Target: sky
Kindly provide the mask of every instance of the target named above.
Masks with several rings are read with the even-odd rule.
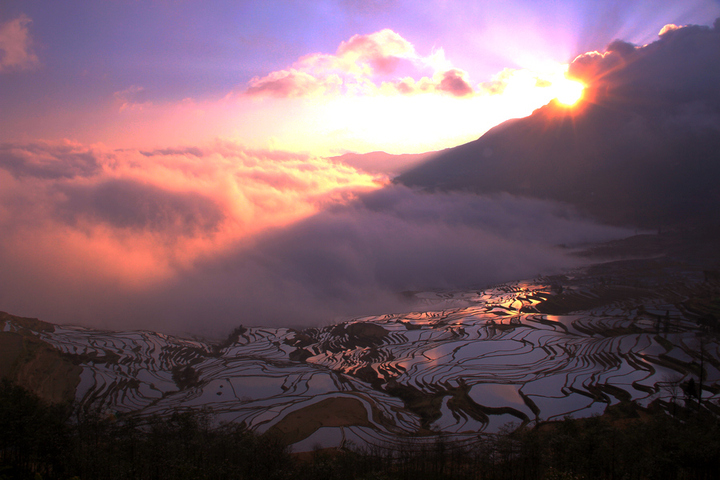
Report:
[[[567,65],[578,55],[600,50],[617,38],[638,46],[654,42],[664,25],[711,25],[720,15],[719,1],[428,1],[75,1],[0,1],[0,310],[50,321],[118,328],[147,328],[218,335],[239,323],[275,325],[317,324],[339,318],[409,308],[397,294],[404,290],[453,288],[528,277],[578,265],[557,247],[626,236],[627,230],[595,224],[562,205],[502,195],[426,194],[388,183],[396,164],[384,171],[375,160],[371,170],[330,157],[350,152],[420,153],[451,147],[475,139],[505,119],[525,116],[565,91]]]
[[[391,1],[233,1],[133,0],[44,2],[3,0],[0,4],[1,40],[4,52],[1,65],[0,141],[69,139],[87,144],[101,143],[111,148],[164,148],[169,146],[196,145],[217,139],[235,142],[251,148],[275,149],[323,155],[381,150],[393,153],[417,153],[454,146],[473,139],[504,119],[527,115],[557,94],[549,84],[561,82],[562,68],[578,54],[602,49],[617,37],[639,46],[656,39],[660,29],[668,23],[710,25],[720,14],[718,0],[650,1]]]

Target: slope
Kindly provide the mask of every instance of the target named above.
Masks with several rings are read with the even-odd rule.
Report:
[[[613,42],[604,54],[594,52],[578,57],[570,67],[570,74],[587,84],[584,100],[570,108],[553,101],[528,117],[509,121],[488,132],[476,141],[443,152],[430,161],[397,177],[396,182],[433,190],[462,190],[485,194],[502,192],[569,203],[585,213],[607,223],[655,228],[687,221],[716,222],[720,217],[720,195],[716,187],[720,177],[720,21],[713,28],[693,26],[664,31],[657,42],[639,48],[620,41]]]

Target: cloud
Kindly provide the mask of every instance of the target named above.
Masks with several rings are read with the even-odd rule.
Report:
[[[268,96],[282,98],[340,94],[361,95],[402,95],[426,93],[446,94],[457,97],[471,96],[474,92],[466,72],[451,66],[440,49],[427,56],[421,56],[410,42],[389,28],[367,35],[356,35],[341,43],[335,54],[316,53],[302,57],[289,68],[273,72],[263,77],[252,79],[244,94],[252,96]]]
[[[628,60],[635,51],[635,46],[620,40],[616,40],[609,44],[604,54],[594,51],[585,53],[575,58],[569,68],[569,73],[572,78],[581,80],[584,84],[595,86],[602,82],[604,77],[616,71],[624,69],[627,65]]]
[[[319,94],[336,92],[342,83],[342,81],[338,75],[315,76],[297,69],[290,69],[273,72],[267,76],[261,79],[253,80],[246,91],[247,95],[266,95],[280,98],[293,97],[304,97]]]
[[[667,24],[659,31],[658,36],[662,37],[665,33],[682,28],[674,24]]]
[[[29,25],[32,21],[27,15],[23,15],[13,20],[8,21],[0,25],[0,72],[14,70],[20,70],[29,69],[37,65],[39,62],[38,58],[32,50],[32,41],[29,31]]]
[[[655,42],[641,46],[636,46],[617,40],[611,43],[603,53],[590,52],[577,57],[570,66],[569,74],[590,85],[593,93],[603,96],[598,101],[614,98],[619,101],[650,102],[663,96],[666,104],[697,102],[718,104],[720,100],[720,91],[717,87],[720,82],[720,22],[716,21],[713,27],[693,25],[684,26],[666,25]]]
[[[354,64],[367,64],[372,68],[372,72],[377,72],[383,74],[393,74],[400,64],[401,59],[419,59],[413,45],[392,30],[386,29],[369,35],[355,35],[346,42],[342,42],[337,51],[337,57]]]
[[[580,243],[603,240],[629,234],[623,230],[599,226],[583,220],[558,204],[508,196],[482,197],[465,194],[424,194],[402,187],[395,186],[361,196],[351,203],[330,208],[289,227],[268,233],[250,247],[240,248],[195,264],[194,268],[146,296],[133,299],[148,307],[161,305],[167,320],[161,327],[220,334],[239,324],[287,326],[314,325],[355,316],[407,311],[421,308],[400,292],[436,289],[481,289],[494,283],[535,276],[579,264],[555,245],[562,243]]]
[[[117,103],[119,103],[119,110],[122,111],[128,109],[141,109],[147,106],[151,106],[153,104],[147,100],[147,93],[144,88],[136,85],[132,85],[124,90],[115,92],[113,95]]]
[[[400,292],[408,290],[471,288],[577,265],[556,244],[576,244],[619,236],[625,231],[591,224],[560,205],[508,196],[483,197],[467,194],[423,194],[401,186],[379,189],[373,178],[335,161],[286,152],[251,150],[229,143],[141,152],[133,150],[116,151],[67,143],[15,145],[11,150],[25,152],[29,165],[39,164],[32,155],[67,166],[52,168],[53,174],[18,175],[4,165],[0,171],[0,310],[62,323],[78,323],[106,328],[148,328],[162,331],[222,335],[235,325],[311,325],[349,316],[417,309]],[[93,168],[78,168],[78,154],[92,159]]]
[[[4,144],[0,149],[0,261],[15,262],[29,281],[31,271],[36,275],[58,275],[57,265],[65,265],[62,274],[87,279],[83,272],[91,265],[95,276],[124,289],[143,288],[162,280],[166,280],[202,257],[215,255],[239,243],[247,242],[261,232],[297,221],[330,204],[347,201],[358,192],[379,187],[374,177],[333,161],[307,155],[247,149],[235,144],[219,142],[202,147],[192,147],[143,152],[132,150],[109,150],[101,146],[91,147],[69,142],[38,144]]]
[[[104,223],[112,228],[156,232],[169,236],[195,236],[200,232],[206,235],[216,233],[226,216],[220,206],[207,196],[193,192],[172,192],[157,186],[142,184],[129,179],[110,179],[96,184],[88,185],[59,185],[58,189],[66,199],[56,206],[64,221],[71,225],[77,224],[81,219],[88,223]]]
[[[191,155],[197,157],[202,157],[206,154],[203,150],[197,147],[185,147],[181,148],[172,148],[158,149],[151,151],[140,151],[141,154],[150,157],[158,155]]]
[[[0,169],[4,169],[17,178],[30,177],[49,179],[73,178],[80,176],[89,176],[98,172],[101,168],[93,150],[79,144],[68,142],[53,145],[39,142],[26,144],[14,144],[8,143],[0,144]]]
[[[457,69],[454,69],[443,72],[441,81],[437,88],[438,90],[449,93],[454,96],[460,97],[473,94],[473,89],[466,79],[467,73]]]

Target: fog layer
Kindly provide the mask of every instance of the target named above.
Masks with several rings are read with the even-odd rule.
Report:
[[[574,245],[623,236],[630,232],[591,223],[560,204],[505,195],[485,196],[458,193],[426,194],[401,186],[380,186],[371,176],[335,161],[275,152],[250,152],[231,145],[149,152],[112,152],[75,144],[46,144],[4,145],[0,150],[0,265],[0,310],[59,323],[71,323],[116,329],[139,328],[220,336],[236,325],[314,325],[358,315],[396,312],[416,308],[402,292],[435,289],[480,288],[491,283],[533,276],[577,264],[559,244]]]

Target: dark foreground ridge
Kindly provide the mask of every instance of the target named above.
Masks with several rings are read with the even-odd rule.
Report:
[[[293,455],[277,436],[254,434],[242,424],[213,425],[207,416],[199,412],[176,414],[166,418],[154,417],[139,421],[131,417],[111,417],[86,414],[72,416],[70,405],[49,404],[21,388],[4,379],[0,387],[0,479],[85,479],[104,480],[127,479],[147,480],[180,479],[289,479],[316,480],[395,479],[412,480],[435,479],[608,479],[612,478],[647,479],[713,478],[720,466],[720,422],[717,416],[698,406],[692,399],[674,405],[672,415],[656,409],[640,409],[629,403],[618,405],[601,417],[575,420],[570,419],[494,434],[481,434],[473,444],[455,445],[440,437],[431,443],[406,438],[402,449],[377,447],[364,449],[347,446],[339,449],[319,450],[303,455]]]

